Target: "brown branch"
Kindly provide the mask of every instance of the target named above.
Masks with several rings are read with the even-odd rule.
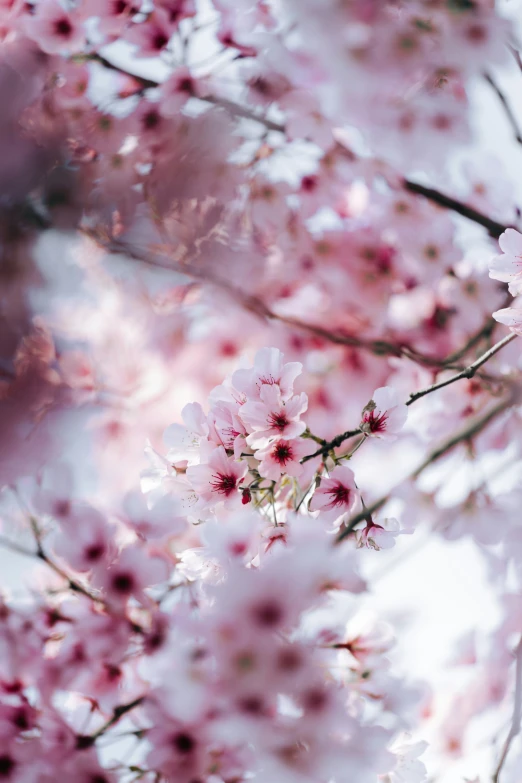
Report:
[[[435,189],[424,186],[405,178],[402,183],[404,188],[408,191],[422,196],[438,205],[449,209],[484,227],[492,237],[497,239],[510,226],[502,224],[490,218],[477,210],[458,200],[448,196]],[[285,126],[231,100],[209,94],[196,97],[203,101],[221,107],[233,116],[248,119],[262,124],[269,130],[285,133]],[[137,80],[145,88],[159,86],[160,82],[156,81],[133,74],[119,67],[102,56],[96,53],[88,56],[88,59],[96,61],[105,67]],[[340,153],[349,154],[353,160],[353,152],[349,151],[342,143],[336,142],[335,149]]]
[[[515,688],[513,714],[510,730],[506,739],[496,768],[492,776],[493,783],[498,783],[500,774],[510,749],[513,739],[519,734],[522,717],[522,636],[515,651],[516,659]]]
[[[261,299],[234,286],[230,282],[207,270],[201,270],[187,263],[170,261],[164,262],[150,253],[145,255],[120,240],[115,240],[99,234],[96,230],[83,228],[82,232],[110,252],[124,253],[132,259],[151,266],[185,275],[199,282],[214,285],[227,293],[247,311],[266,321],[276,321],[298,330],[311,334],[334,344],[361,349],[379,356],[390,356],[408,359],[425,367],[459,369],[453,363],[484,338],[490,337],[497,324],[490,316],[482,327],[468,339],[462,348],[444,358],[440,359],[422,354],[406,344],[394,344],[388,340],[378,339],[366,339],[347,333],[343,329],[333,330],[292,317],[280,315],[271,310]]]
[[[490,74],[484,72],[484,78],[496,94],[504,110],[507,119],[513,131],[517,143],[522,144],[522,137],[518,125],[517,120],[505,95]]]
[[[431,201],[456,213],[486,228],[490,236],[496,239],[511,226],[499,223],[475,209],[458,200],[448,196],[433,188],[428,187],[404,178],[403,187],[408,191],[420,195]]]
[[[409,479],[415,479],[430,465],[452,450],[456,446],[471,439],[480,432],[501,413],[508,409],[515,399],[513,394],[498,403],[483,416],[473,421],[458,433],[445,441],[433,450],[419,466],[410,474]],[[380,509],[388,500],[391,495],[387,494],[353,517],[340,532],[337,537],[335,543],[339,543],[351,533],[359,522],[366,520],[370,520],[373,513]]]
[[[98,63],[107,69],[115,72],[123,76],[132,78],[142,86],[142,89],[156,88],[161,85],[161,81],[144,77],[126,70],[118,66],[99,53],[98,52],[78,57],[72,59],[89,61]]]
[[[146,698],[142,696],[135,699],[129,703],[117,706],[113,710],[113,714],[93,735],[79,735],[76,739],[76,747],[81,750],[90,748],[94,745],[97,739],[103,735],[119,721],[124,715],[143,703]]]
[[[304,457],[301,461],[302,464],[320,455],[325,455],[332,450],[340,446],[344,441],[361,433],[361,430],[358,428],[354,430],[347,431],[337,436],[331,442],[324,442],[320,449],[313,453]]]
[[[13,541],[3,536],[0,536],[0,546],[27,557],[37,558],[41,560],[52,570],[59,576],[66,581],[68,588],[87,597],[94,602],[104,604],[103,600],[99,597],[85,588],[81,583],[75,581],[49,557],[43,549],[40,539],[40,535],[35,521],[31,517],[31,525],[35,538],[37,547],[34,551],[26,548]]]
[[[522,59],[520,53],[517,48],[509,44],[508,43],[508,48],[513,56],[520,70],[522,70]]]
[[[462,379],[470,379],[476,374],[477,370],[504,347],[515,339],[518,335],[512,332],[497,343],[487,351],[468,367],[450,378],[432,385],[422,390],[411,394],[405,405],[409,406],[417,400],[437,390],[445,387],[453,383]]]
[[[446,380],[434,384],[422,390],[411,394],[409,399],[405,404],[408,406],[423,397],[462,379],[469,379],[475,376],[480,367],[484,364],[504,347],[515,339],[519,335],[512,333],[505,337],[481,356],[469,366],[465,368],[457,374]],[[312,459],[320,455],[327,455],[329,452],[338,447],[346,440],[361,433],[360,427],[356,429],[347,431],[337,436],[329,442],[322,442],[321,447],[312,454],[305,457],[300,461],[303,463]]]

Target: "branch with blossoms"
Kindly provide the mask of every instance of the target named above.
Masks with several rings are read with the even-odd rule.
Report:
[[[502,339],[466,368],[457,374],[447,379],[434,384],[424,389],[411,393],[404,405],[408,406],[427,395],[439,390],[460,380],[469,379],[473,378],[477,372],[486,362],[517,337],[517,333],[512,333]],[[320,455],[325,456],[340,446],[347,440],[362,433],[367,434],[371,434],[375,422],[369,420],[367,413],[359,428],[342,433],[327,443],[322,442],[321,447],[311,455],[303,458],[303,462]]]
[[[520,588],[522,551],[517,495],[493,486],[494,473],[518,472],[519,380],[516,334],[522,333],[522,310],[504,295],[520,296],[522,247],[510,174],[475,153],[469,100],[477,80],[502,68],[513,25],[491,3],[460,0],[356,2],[329,0],[157,0],[145,8],[130,2],[35,0],[2,8],[0,212],[0,353],[0,488],[15,486],[23,508],[12,507],[10,490],[0,490],[1,546],[41,563],[38,590],[18,602],[14,589],[0,604],[0,780],[105,783],[139,780],[185,783],[260,781],[423,783],[428,773],[420,758],[426,746],[401,732],[436,735],[435,756],[459,752],[474,716],[508,698],[513,631],[520,632],[520,595],[499,595],[505,633],[493,633],[490,667],[465,697],[463,676],[451,720],[440,720],[439,695],[412,684],[409,660],[395,672],[392,629],[363,610],[378,601],[371,579],[382,549],[408,550],[403,537],[417,525],[449,540],[470,537],[491,573]],[[472,478],[457,488],[464,497],[448,509],[445,481],[430,494],[417,479],[427,468],[460,447]],[[378,475],[392,439],[401,460],[412,446],[422,451],[421,462],[407,480],[379,499]],[[509,756],[520,717],[520,669],[517,657],[512,725],[497,762],[496,783]],[[487,255],[493,237],[502,249],[488,273],[473,254]],[[469,243],[459,235],[459,217],[483,228]],[[508,97],[487,77],[518,137]],[[462,659],[477,668],[482,651],[468,645]],[[30,525],[30,544],[8,530]],[[473,149],[460,168],[448,162]],[[127,748],[112,744],[119,736],[133,738]],[[388,500],[394,501],[398,519],[387,516]],[[364,477],[364,447],[373,472]],[[498,322],[514,332],[500,339]]]
[[[444,456],[461,443],[470,444],[474,436],[478,434],[501,414],[510,408],[514,401],[514,396],[510,397],[501,401],[487,411],[485,415],[467,425],[463,430],[450,438],[434,449],[430,453],[410,475],[409,479],[417,479],[425,469]],[[382,508],[390,500],[391,495],[387,494],[374,502],[369,506],[349,520],[340,532],[337,540],[341,541],[349,535],[361,521],[371,519],[372,514]]]
[[[259,298],[239,288],[207,269],[199,269],[190,262],[190,252],[186,253],[182,261],[161,260],[170,254],[168,246],[144,253],[123,242],[102,236],[95,229],[85,229],[83,233],[111,252],[124,253],[135,260],[148,265],[187,276],[204,284],[215,286],[229,295],[248,312],[267,322],[279,322],[293,329],[307,333],[332,344],[358,348],[382,357],[402,357],[429,368],[442,368],[468,370],[455,364],[461,359],[474,347],[481,342],[489,339],[495,328],[497,322],[489,316],[476,332],[469,337],[461,347],[442,358],[423,354],[411,346],[382,339],[366,339],[341,329],[337,330],[276,313]]]
[[[491,237],[496,239],[509,227],[492,219],[471,206],[443,193],[432,187],[428,187],[420,183],[404,178],[402,184],[405,190],[421,196],[436,204],[452,211],[485,228]],[[267,130],[284,134],[286,133],[285,125],[274,121],[265,116],[229,99],[212,95],[207,92],[195,95],[201,101],[223,108],[234,118],[246,119],[263,125]],[[139,83],[141,90],[153,87],[157,87],[162,83],[126,71],[98,53],[88,57],[97,61],[106,68],[131,77]],[[343,158],[348,153],[352,161],[355,153],[348,151],[342,143],[337,142],[336,150]],[[491,85],[491,77],[487,76],[487,80]]]

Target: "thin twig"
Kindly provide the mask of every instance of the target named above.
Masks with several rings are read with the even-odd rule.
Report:
[[[462,379],[470,379],[476,374],[477,370],[504,347],[515,339],[518,335],[512,332],[497,343],[487,351],[468,367],[450,378],[439,382],[417,392],[411,394],[405,405],[409,406],[417,400],[437,390],[445,387],[453,383]]]
[[[488,360],[502,349],[506,345],[514,340],[519,335],[512,333],[505,337],[481,356],[469,366],[450,378],[446,380],[436,383],[422,390],[411,394],[406,404],[408,406],[417,400],[437,390],[445,387],[459,380],[474,377],[480,367],[484,365]],[[359,434],[362,430],[358,429],[347,431],[339,435],[331,441],[325,443],[316,451],[312,454],[305,457],[300,461],[303,463],[319,455],[326,455],[335,448],[339,447],[344,441]]]
[[[315,452],[304,457],[301,461],[302,464],[320,455],[326,455],[333,449],[338,447],[346,440],[359,434],[362,431],[358,428],[354,430],[347,431],[335,437],[332,441],[324,443],[322,447]]]
[[[98,738],[105,734],[108,730],[118,722],[124,715],[143,703],[145,697],[142,696],[135,699],[129,703],[117,706],[113,710],[113,714],[96,732],[91,735],[80,735],[76,738],[77,742],[77,747],[80,749],[87,749],[93,746]]]
[[[522,144],[522,137],[517,120],[506,97],[491,75],[487,73],[484,73],[484,77],[493,90],[496,94],[503,108],[509,123],[513,131],[516,141],[520,144]]]
[[[492,777],[493,783],[498,783],[500,774],[510,749],[513,739],[519,734],[522,717],[522,636],[515,651],[516,659],[515,688],[513,714],[510,730],[506,739],[497,765]]]
[[[41,540],[41,534],[35,518],[31,515],[30,522],[36,544],[36,552],[26,552],[41,560],[59,576],[65,580],[69,588],[74,592],[80,593],[94,602],[105,606],[103,599],[90,591],[81,584],[73,579],[47,555],[43,548]]]
[[[441,206],[451,210],[460,215],[486,228],[491,237],[498,239],[510,226],[498,222],[492,219],[475,209],[453,198],[446,195],[435,189],[420,184],[404,178],[403,183],[403,187],[410,192],[420,195]]]
[[[412,480],[417,478],[427,467],[461,443],[469,441],[480,432],[493,420],[513,403],[513,395],[509,395],[492,408],[483,416],[474,420],[458,433],[445,441],[430,453],[408,478]],[[373,514],[389,501],[390,493],[379,499],[349,520],[337,536],[335,543],[339,543],[353,531],[357,524],[365,520],[370,520]]]

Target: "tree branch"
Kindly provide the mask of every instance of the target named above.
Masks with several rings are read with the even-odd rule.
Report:
[[[437,390],[445,387],[459,380],[474,377],[480,367],[484,365],[488,360],[502,349],[506,345],[514,340],[519,335],[512,333],[505,337],[481,356],[469,366],[457,374],[448,379],[432,385],[422,390],[411,394],[405,405],[409,406],[417,400]],[[361,432],[360,428],[347,431],[337,436],[329,442],[323,442],[320,448],[312,454],[305,457],[301,460],[301,463],[307,462],[317,456],[321,455],[325,455],[335,448],[339,447],[345,440],[355,436]]]
[[[79,735],[76,739],[76,744],[78,749],[87,749],[93,746],[98,738],[105,734],[113,726],[127,713],[143,703],[146,698],[142,696],[135,699],[129,703],[117,706],[113,710],[113,714],[93,735]]]
[[[468,367],[457,374],[446,380],[434,384],[422,390],[411,394],[405,405],[409,406],[417,400],[437,390],[445,387],[459,380],[472,378],[480,367],[486,363],[489,359],[497,353],[505,346],[514,340],[518,335],[512,332],[497,343],[487,351]]]
[[[81,594],[88,598],[95,603],[105,606],[103,599],[90,591],[79,582],[74,580],[59,566],[50,558],[44,550],[41,541],[41,535],[36,520],[31,515],[30,522],[36,544],[36,552],[31,552],[28,550],[19,549],[20,553],[34,556],[41,560],[59,576],[65,580],[70,590]]]
[[[484,78],[496,94],[503,108],[509,123],[513,131],[517,143],[522,144],[522,136],[520,132],[516,118],[506,97],[491,75],[487,73],[484,73]]]
[[[434,189],[422,185],[405,178],[402,184],[407,191],[420,195],[439,205],[449,209],[486,228],[490,236],[497,239],[509,226],[499,223],[471,207]],[[265,116],[226,98],[222,98],[209,94],[198,98],[203,101],[215,105],[220,106],[233,116],[244,118],[263,124],[268,130],[285,133],[285,124],[274,122]],[[159,82],[130,73],[119,67],[102,56],[96,53],[87,58],[96,61],[105,67],[135,79],[142,84],[144,89],[159,86]],[[335,148],[347,154],[347,149],[338,141]]]
[[[312,454],[305,456],[301,461],[302,464],[320,455],[325,455],[333,449],[339,447],[344,441],[361,433],[360,427],[353,430],[347,431],[335,437],[332,441],[324,443],[321,448]]]
[[[379,356],[390,356],[408,359],[423,366],[438,368],[452,367],[453,363],[484,338],[490,337],[497,324],[490,316],[484,325],[457,351],[442,359],[422,354],[406,344],[394,344],[388,340],[378,339],[366,339],[347,333],[341,329],[333,330],[292,317],[280,315],[271,310],[261,299],[238,288],[209,270],[203,270],[188,263],[172,262],[164,262],[153,253],[143,254],[120,240],[109,239],[95,230],[83,228],[82,232],[109,252],[122,253],[128,255],[132,259],[151,266],[185,275],[199,282],[214,285],[227,293],[247,311],[266,321],[276,321],[298,330],[311,334],[334,344],[361,349]]]
[[[510,226],[502,224],[492,219],[475,209],[453,198],[446,195],[435,189],[420,184],[404,178],[403,185],[407,191],[420,195],[441,206],[451,210],[460,215],[484,227],[492,238],[498,239],[506,230]]]
[[[510,730],[506,739],[497,765],[492,777],[493,783],[498,783],[500,774],[510,749],[513,739],[519,734],[522,717],[522,636],[515,651],[516,659],[515,688],[513,714]]]
[[[513,394],[501,401],[480,418],[473,421],[458,433],[445,441],[433,450],[408,478],[414,480],[429,466],[462,442],[470,441],[473,437],[479,433],[493,420],[501,413],[508,409],[513,402]],[[388,501],[391,494],[387,494],[353,517],[339,533],[334,543],[339,543],[351,533],[359,522],[366,520],[370,520],[372,515]]]

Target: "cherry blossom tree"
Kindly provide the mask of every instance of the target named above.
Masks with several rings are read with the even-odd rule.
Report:
[[[325,783],[520,782],[522,698],[522,399],[520,345],[522,330],[522,224],[519,200],[520,102],[503,84],[522,78],[521,3],[484,0],[129,0],[9,0],[1,3],[0,112],[0,569],[0,783],[243,783]],[[393,617],[380,607],[382,569],[397,573],[432,542],[449,552],[466,545],[461,570],[478,563],[495,618],[471,629],[455,595],[459,632],[440,678],[419,680],[410,659],[424,655],[422,629],[412,649],[398,591]],[[445,585],[442,568],[433,588],[419,579],[407,585],[425,626],[430,624],[428,593]],[[480,136],[492,106],[507,141],[492,157]]]

